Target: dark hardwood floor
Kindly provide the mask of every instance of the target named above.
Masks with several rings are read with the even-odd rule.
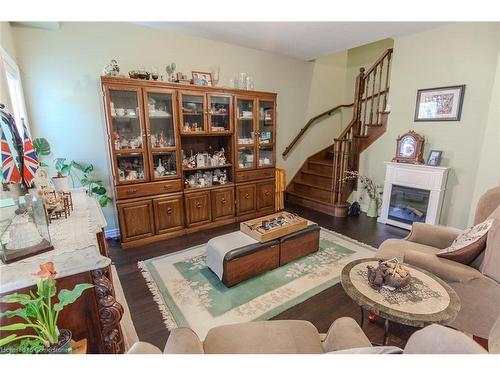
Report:
[[[177,251],[189,247],[205,243],[212,237],[228,233],[239,229],[239,222],[218,228],[202,231],[186,236],[126,250],[121,249],[119,242],[110,240],[110,255],[115,265],[131,312],[132,318],[140,340],[149,342],[163,349],[168,336],[168,331],[165,326],[157,306],[137,266],[138,261]],[[333,321],[340,317],[349,316],[359,321],[360,315],[360,309],[345,293],[341,285],[337,284],[276,316],[272,319],[301,319],[310,321],[317,327],[320,332],[326,332]],[[359,217],[341,218],[336,218],[300,206],[289,205],[285,208],[315,222],[324,227],[370,245],[377,247],[387,238],[402,238],[408,234],[406,230],[377,223],[376,219],[368,218],[363,212]],[[391,322],[389,344],[403,347],[414,329]],[[364,331],[372,342],[382,342],[383,330],[383,320],[379,319],[373,323],[364,322]]]

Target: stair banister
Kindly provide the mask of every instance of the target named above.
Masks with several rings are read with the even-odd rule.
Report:
[[[385,131],[387,122],[387,113],[383,111],[387,105],[387,97],[389,90],[389,80],[391,57],[393,49],[392,48],[385,51],[368,70],[361,68],[356,78],[354,100],[352,104],[337,106],[312,118],[293,140],[283,153],[285,157],[313,123],[326,116],[330,116],[337,110],[344,107],[353,107],[352,119],[335,139],[332,146],[333,153],[331,171],[331,180],[329,201],[320,201],[330,206],[329,210],[333,208],[333,216],[346,216],[348,207],[347,200],[352,191],[356,189],[357,181],[353,180],[344,181],[345,172],[349,170],[358,170],[360,154]],[[321,157],[328,149],[324,149],[311,157],[316,158]],[[319,205],[316,197],[316,208],[326,213]],[[302,201],[307,201],[308,197],[301,197]],[[297,174],[300,174],[304,167],[303,165]],[[310,185],[313,189],[315,185]],[[385,72],[385,81],[383,76]]]
[[[311,118],[306,124],[303,128],[301,128],[298,134],[290,143],[285,149],[282,154],[283,157],[285,157],[302,137],[310,127],[312,125],[323,118],[331,116],[335,112],[342,108],[346,108],[353,107],[354,103],[348,104],[342,104],[334,107],[318,115]]]

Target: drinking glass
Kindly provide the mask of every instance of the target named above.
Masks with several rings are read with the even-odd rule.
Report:
[[[220,67],[218,66],[213,66],[215,67],[211,67],[212,83],[216,87],[219,81],[220,73]]]

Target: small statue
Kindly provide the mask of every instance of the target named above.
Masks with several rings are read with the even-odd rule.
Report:
[[[116,60],[112,59],[110,63],[105,66],[103,70],[103,75],[106,76],[114,77],[119,76],[120,69],[118,64]]]
[[[114,146],[115,150],[119,150],[121,149],[120,138],[120,134],[119,136],[118,132],[114,131],[113,135],[114,141]]]
[[[167,145],[167,144],[163,130],[162,132],[161,130],[158,141],[159,147],[166,147]]]
[[[158,173],[158,176],[163,176],[165,172],[165,169],[162,164],[162,160],[160,158],[159,160],[159,164],[155,171],[156,172]]]
[[[371,285],[375,287],[380,287],[387,286],[394,289],[402,288],[410,283],[411,276],[408,270],[400,263],[398,259],[394,258],[386,261],[379,260],[379,266],[375,268],[369,265],[367,266],[368,272],[368,280]]]

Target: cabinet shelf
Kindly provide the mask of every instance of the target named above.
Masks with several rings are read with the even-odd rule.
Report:
[[[182,132],[180,135],[183,137],[220,137],[224,137],[231,136],[233,132],[215,132],[209,133],[199,131],[201,132]]]
[[[206,170],[219,169],[232,167],[232,164],[223,164],[225,165],[215,166],[202,167],[192,168],[183,168],[183,172],[187,172],[201,170]]]
[[[197,113],[187,112],[183,112],[183,115],[196,116],[202,116],[205,114],[203,113]]]
[[[215,189],[222,188],[233,187],[234,185],[234,183],[232,182],[228,182],[228,183],[221,185],[214,185],[206,187],[185,187],[184,190],[185,192],[200,191],[214,190]]]
[[[114,154],[117,155],[137,154],[140,154],[144,152],[144,149],[142,148],[137,148],[133,149],[122,149],[116,150],[118,149],[113,149]]]
[[[114,118],[112,119],[119,121],[124,121],[133,119],[137,119],[140,117],[136,115],[128,115],[120,116],[116,115],[111,117]]]

